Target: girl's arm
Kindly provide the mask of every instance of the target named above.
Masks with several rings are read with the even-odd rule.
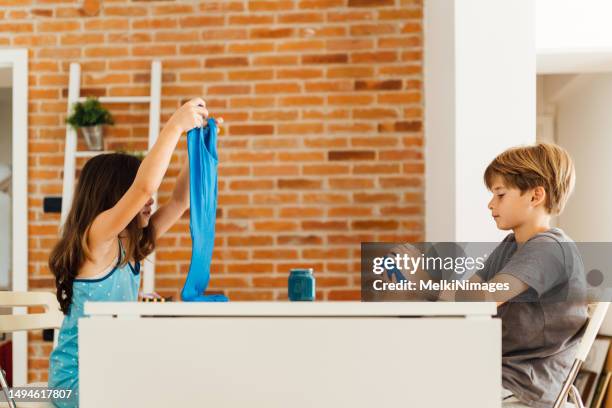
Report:
[[[173,152],[182,133],[198,126],[202,126],[204,122],[203,117],[208,117],[208,112],[205,107],[205,102],[200,98],[195,98],[181,106],[172,116],[162,130],[156,142],[143,161],[140,166],[135,179],[131,186],[115,206],[99,214],[94,220],[89,230],[88,237],[88,242],[92,249],[102,244],[107,244],[116,239],[120,232],[124,230],[130,222],[139,212],[150,198],[157,190],[168,167]]]
[[[189,206],[189,200],[190,196],[189,187],[189,160],[185,160],[185,163],[178,176],[174,190],[170,199],[153,214],[150,221],[154,227],[155,239],[164,234],[182,215]]]
[[[176,184],[170,199],[153,214],[150,221],[154,227],[155,239],[164,234],[173,225],[178,221],[190,204],[190,189],[189,182],[190,178],[189,169],[189,160],[187,158],[177,178]],[[214,119],[219,127],[223,122],[223,118]]]

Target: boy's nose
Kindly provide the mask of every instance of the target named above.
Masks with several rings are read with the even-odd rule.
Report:
[[[151,198],[147,201],[146,205],[148,206],[152,206],[154,202],[153,198]]]

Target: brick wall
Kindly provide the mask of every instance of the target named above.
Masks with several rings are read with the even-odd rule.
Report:
[[[337,300],[359,298],[359,242],[364,241],[420,240],[423,234],[422,37],[422,0],[340,0],[194,1],[0,0],[0,46],[29,48],[29,287],[50,290],[55,286],[46,264],[50,249],[56,241],[59,215],[42,213],[43,196],[61,195],[61,186],[69,62],[82,63],[82,94],[100,96],[147,95],[151,59],[163,61],[162,124],[183,101],[194,96],[204,96],[212,113],[227,120],[219,142],[220,169],[217,233],[210,289],[224,291],[233,300],[285,300],[288,269],[299,266],[315,267],[318,299]],[[159,242],[156,287],[161,294],[178,296],[191,259],[188,214]],[[109,105],[118,123],[107,131],[107,149],[146,149],[148,114],[145,104]],[[45,380],[50,345],[41,343],[39,333],[32,333],[30,349],[30,380]],[[160,201],[167,199],[186,153],[183,138],[160,191]]]

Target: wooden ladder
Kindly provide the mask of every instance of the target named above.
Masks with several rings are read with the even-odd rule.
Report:
[[[151,62],[150,89],[150,96],[101,97],[97,99],[102,103],[149,103],[149,118],[148,149],[152,147],[158,138],[160,122],[161,88],[161,63],[158,59]],[[109,151],[77,151],[77,133],[71,126],[67,125],[66,132],[61,213],[60,228],[63,226],[71,205],[73,197],[75,181],[76,159],[80,157],[92,157]],[[70,67],[67,110],[69,116],[74,103],[83,101],[87,98],[80,96],[81,68],[79,63],[71,63]],[[143,292],[149,293],[154,291],[155,273],[155,253],[151,253],[143,265]],[[157,208],[157,198],[155,194],[155,201],[153,211]]]

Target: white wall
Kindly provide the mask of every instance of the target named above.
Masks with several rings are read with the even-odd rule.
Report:
[[[612,74],[589,74],[575,75],[569,82],[565,76],[553,75],[543,77],[543,100],[548,103],[553,97],[556,121],[556,142],[568,150],[574,160],[576,169],[576,186],[563,214],[558,218],[558,225],[566,231],[574,240],[583,242],[596,241],[612,241],[612,165],[610,158],[612,150]],[[559,90],[559,84],[562,80],[564,84]]]
[[[533,0],[427,0],[425,4],[425,123],[426,145],[426,240],[431,241],[499,241],[506,233],[497,230],[487,207],[490,195],[483,182],[483,173],[489,162],[506,148],[535,141],[536,91],[534,20]]]

